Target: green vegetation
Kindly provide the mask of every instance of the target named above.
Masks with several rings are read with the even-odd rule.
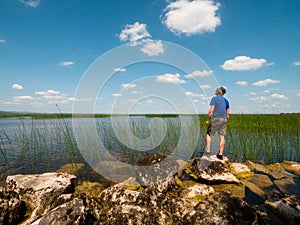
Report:
[[[14,131],[8,131],[0,122],[0,167],[21,168],[32,168],[44,171],[49,171],[67,163],[75,164],[83,161],[82,157],[76,143],[71,121],[72,114],[23,114],[19,115],[7,114],[1,114],[0,117],[4,118],[19,116],[14,121]],[[103,119],[95,120],[99,138],[106,148],[121,155],[122,160],[134,165],[143,154],[157,153],[162,154],[172,154],[182,139],[191,138],[195,147],[195,152],[203,151],[205,147],[206,128],[205,123],[206,115],[199,115],[195,121],[184,122],[184,116],[174,115],[143,115],[130,115],[129,124],[130,130],[136,138],[132,138],[127,130],[123,126],[121,122],[116,128],[112,127],[110,119],[111,115],[104,114],[95,115],[76,115],[80,118],[94,117]],[[228,125],[226,140],[225,154],[232,161],[244,161],[249,160],[261,163],[268,163],[281,162],[285,160],[300,161],[300,114],[260,115],[232,115]],[[144,139],[154,143],[159,142],[155,149],[148,151],[139,151],[139,139]],[[85,140],[93,158],[95,146],[92,134]],[[127,138],[131,148],[127,146],[118,139],[116,132]],[[200,134],[194,133],[195,127],[200,125]],[[182,127],[189,129],[183,129],[187,133],[182,133]],[[163,119],[165,125],[160,124]],[[122,123],[122,117],[118,118]],[[154,122],[149,123],[152,118]]]

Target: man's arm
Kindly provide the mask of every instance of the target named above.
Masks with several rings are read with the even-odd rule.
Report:
[[[212,117],[214,110],[215,106],[213,105],[211,105],[207,115],[206,126],[210,125],[209,124],[209,122]]]
[[[229,121],[230,115],[230,108],[228,108],[226,109],[226,113],[227,123]]]

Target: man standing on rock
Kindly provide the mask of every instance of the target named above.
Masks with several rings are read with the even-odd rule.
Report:
[[[208,112],[206,123],[207,128],[206,141],[206,151],[209,155],[210,153],[211,141],[211,136],[218,132],[220,142],[219,151],[217,155],[217,158],[221,160],[223,159],[223,153],[225,145],[225,138],[227,123],[229,121],[230,113],[229,101],[225,98],[222,96],[226,93],[226,89],[224,87],[220,87],[216,89],[215,94],[216,96],[213,97],[210,102],[210,108]]]

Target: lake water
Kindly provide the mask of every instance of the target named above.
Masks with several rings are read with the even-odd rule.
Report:
[[[39,173],[56,170],[68,163],[77,163],[86,162],[87,157],[93,156],[99,147],[112,152],[121,157],[124,162],[134,165],[136,161],[141,155],[150,153],[159,153],[171,155],[187,160],[196,152],[204,148],[203,137],[201,145],[199,139],[200,135],[199,124],[195,123],[195,118],[186,116],[170,118],[150,118],[143,116],[132,116],[128,117],[122,117],[86,118],[47,119],[15,118],[8,118],[0,119],[0,171],[1,175],[0,180],[4,180],[7,175],[19,173]],[[88,151],[90,155],[86,155]]]
[[[132,116],[128,117],[114,116],[115,117],[91,118],[40,119],[22,118],[10,118],[0,119],[0,183],[9,175],[19,173],[39,173],[57,170],[64,165],[70,163],[89,163],[90,159],[95,159],[100,149],[109,151],[120,160],[134,166],[138,158],[147,153],[158,153],[171,155],[178,159],[188,160],[193,157],[201,156],[205,148],[205,138],[206,128],[203,124],[199,124],[199,119],[191,116],[184,116],[165,118],[151,118],[143,116]],[[286,160],[299,161],[299,134],[287,135],[280,133],[263,135],[259,133],[249,133],[229,129],[226,138],[225,155],[232,161],[244,161],[248,159],[257,162],[269,160],[267,163]],[[212,147],[212,152],[217,154],[218,146],[217,137],[213,137],[215,140]]]

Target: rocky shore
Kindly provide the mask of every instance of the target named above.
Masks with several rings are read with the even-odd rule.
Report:
[[[285,162],[268,165],[261,165],[248,161],[244,163],[230,163],[226,157],[222,160],[218,160],[215,156],[205,156],[185,162],[178,160],[171,163],[178,168],[178,173],[147,186],[143,186],[148,176],[144,172],[119,184],[113,184],[108,187],[104,186],[99,182],[83,180],[78,170],[68,170],[67,166],[56,172],[51,173],[7,176],[5,187],[0,187],[0,224],[44,225],[55,224],[59,225],[70,224],[159,224],[163,225],[168,224],[262,224],[300,224],[300,164],[295,162]],[[150,162],[154,165],[162,160],[159,155]],[[85,172],[90,174],[95,173],[91,170]]]

